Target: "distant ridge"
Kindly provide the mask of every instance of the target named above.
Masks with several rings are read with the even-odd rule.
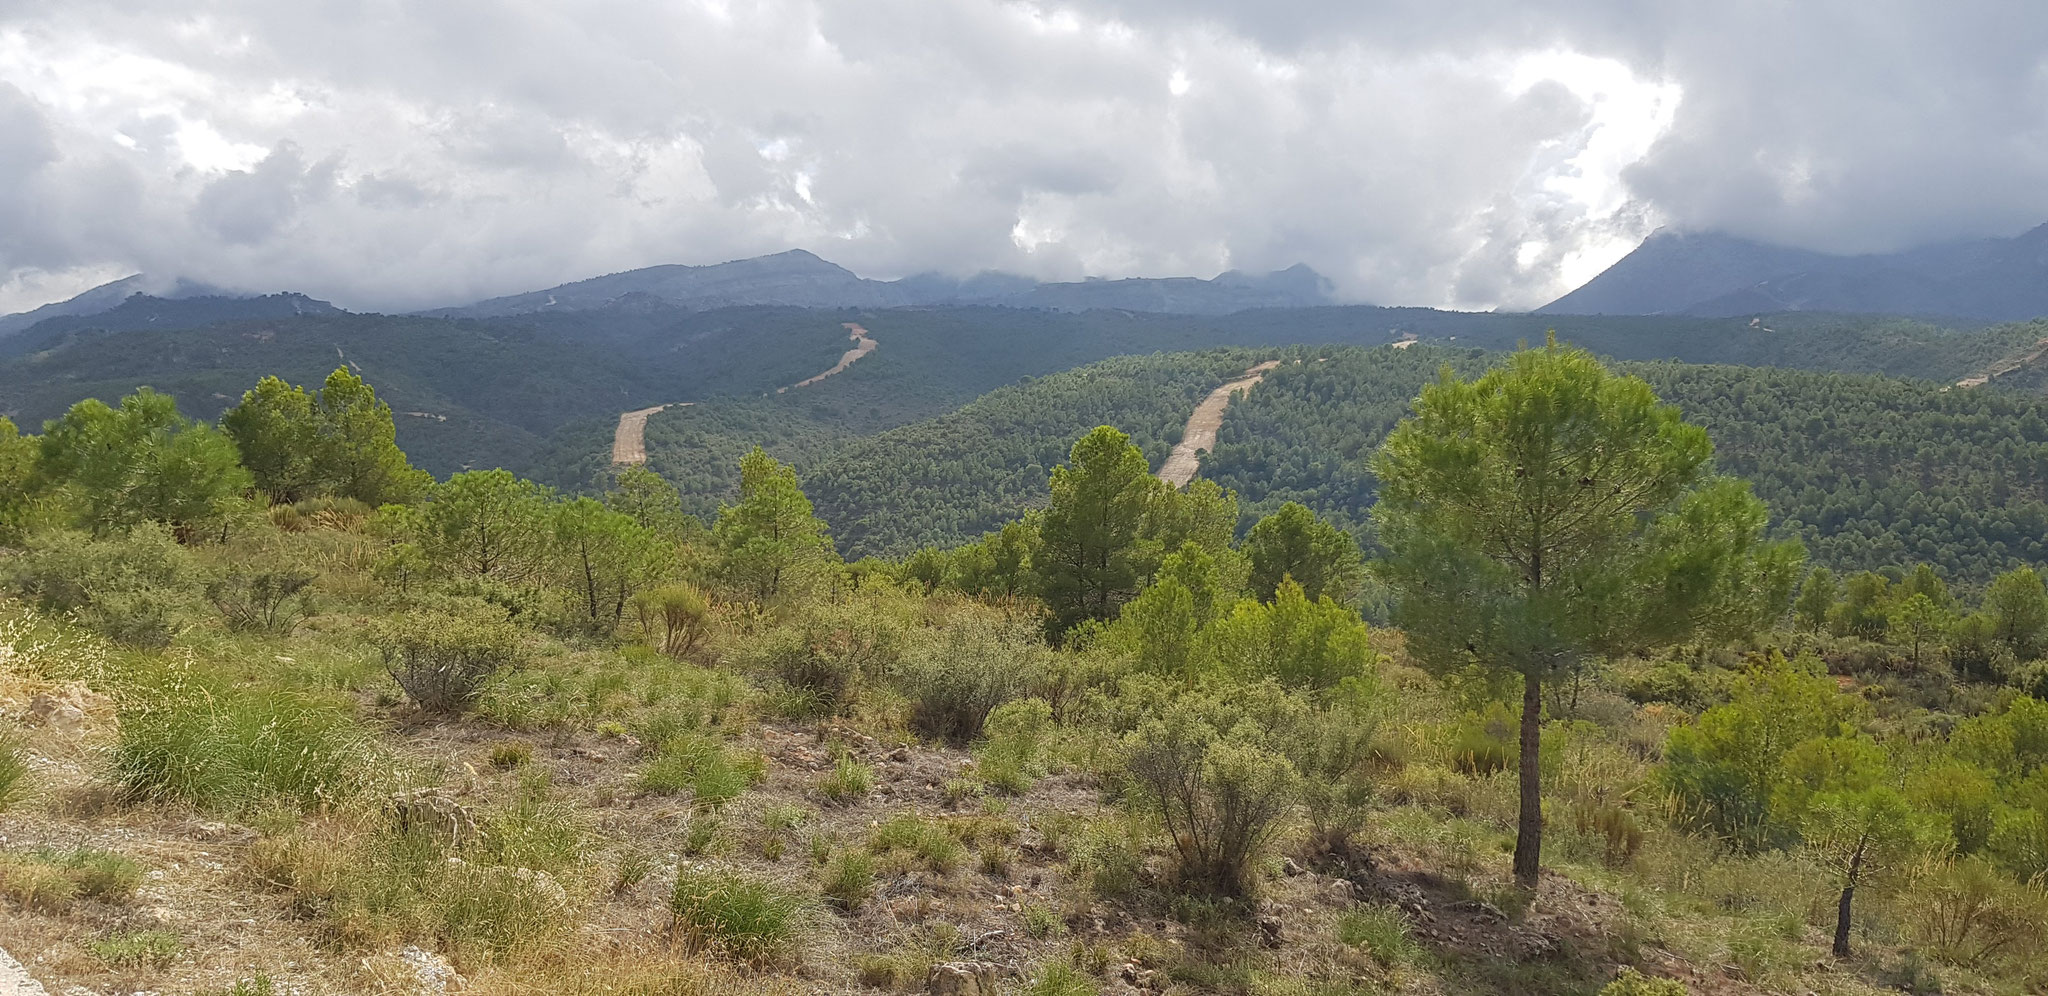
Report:
[[[485,318],[551,311],[588,310],[645,299],[695,311],[741,306],[773,305],[811,307],[896,307],[984,305],[1071,311],[1106,309],[1185,314],[1221,314],[1260,308],[1310,307],[1335,303],[1330,282],[1302,263],[1267,275],[1232,270],[1208,280],[1193,277],[1108,279],[1047,283],[1015,275],[989,272],[963,278],[924,273],[889,282],[865,278],[801,249],[706,266],[660,265],[576,281],[551,288],[484,300],[471,305],[427,311],[429,316]]]
[[[103,313],[119,306],[130,297],[139,294],[166,300],[211,296],[231,296],[229,291],[180,278],[160,278],[138,273],[90,289],[66,300],[45,305],[23,313],[0,316],[0,336],[11,335],[50,318]]]
[[[1842,256],[1769,245],[1718,233],[1655,232],[1631,253],[1581,287],[1537,310],[1539,314],[1682,315],[1717,317],[1796,311],[1819,311],[1907,315],[1991,322],[2019,320],[2048,315],[2048,224],[2018,236],[1947,243],[1888,254]]]

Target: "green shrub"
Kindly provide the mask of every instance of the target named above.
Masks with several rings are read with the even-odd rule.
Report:
[[[840,714],[852,704],[862,684],[892,670],[900,655],[905,628],[885,607],[863,599],[855,602],[807,605],[791,624],[778,628],[756,643],[743,664],[778,679],[791,702],[809,702],[820,715]]]
[[[101,939],[88,942],[86,946],[89,951],[108,965],[119,968],[154,967],[159,969],[168,966],[183,950],[183,945],[177,935],[164,930],[119,931]]]
[[[1623,968],[1612,981],[1600,990],[1600,996],[1686,996],[1688,989],[1676,980],[1646,977],[1631,968]]]
[[[1505,704],[1490,703],[1483,712],[1469,713],[1461,719],[1454,731],[1450,754],[1451,767],[1466,775],[1481,776],[1516,767],[1518,756],[1518,720]]]
[[[26,793],[28,769],[25,744],[20,736],[11,733],[0,733],[0,811],[4,811]]]
[[[635,594],[633,605],[643,631],[651,641],[658,636],[660,651],[672,657],[687,657],[710,630],[709,602],[701,592],[692,585],[678,583]]]
[[[832,857],[823,870],[821,877],[821,892],[834,907],[848,913],[856,912],[873,894],[875,887],[874,859],[870,854],[857,851],[842,851]]]
[[[165,647],[199,603],[200,575],[190,553],[161,525],[143,525],[99,539],[74,531],[43,531],[29,536],[24,554],[10,562],[13,588],[46,612],[70,614],[86,626],[118,642],[145,648]]]
[[[340,705],[243,687],[206,688],[173,678],[138,689],[122,703],[112,767],[115,784],[130,798],[180,800],[217,811],[236,812],[278,797],[308,808],[357,794],[382,777],[383,764],[370,736]]]
[[[812,904],[799,894],[774,883],[735,871],[700,869],[680,870],[669,904],[677,925],[696,949],[715,952],[753,964],[766,964],[787,952],[809,924]]]
[[[850,754],[842,750],[837,753],[833,770],[818,781],[818,792],[828,801],[836,805],[844,805],[867,796],[872,789],[873,772],[871,767],[855,760]]]
[[[1182,883],[1198,891],[1227,896],[1241,895],[1250,889],[1252,865],[1279,830],[1284,816],[1297,800],[1300,779],[1293,765],[1248,721],[1236,723],[1227,734],[1219,733],[1194,705],[1177,703],[1124,738],[1124,764],[1138,790],[1132,800],[1162,823],[1174,847]]]
[[[249,568],[237,566],[206,584],[205,595],[219,611],[230,629],[239,632],[289,633],[300,618],[314,612],[310,591],[305,590],[318,578],[313,572],[291,567]]]
[[[892,675],[899,689],[912,703],[911,726],[923,735],[957,744],[966,744],[982,734],[985,721],[998,706],[1029,693],[1042,679],[1050,652],[1036,626],[1027,620],[1004,621],[974,616],[959,619],[909,648]]]
[[[492,767],[502,770],[506,770],[523,767],[531,762],[533,755],[532,745],[522,741],[506,741],[493,747],[490,754],[490,763]]]
[[[1411,924],[1407,916],[1398,908],[1387,905],[1360,905],[1352,908],[1339,915],[1335,925],[1336,938],[1346,945],[1365,949],[1380,965],[1391,968],[1412,962],[1420,951],[1409,934]]]
[[[523,659],[518,628],[507,621],[501,611],[484,605],[452,603],[446,608],[411,611],[375,625],[371,637],[391,677],[418,706],[431,712],[459,712],[471,706],[494,675],[517,667]]]
[[[1010,795],[1027,793],[1044,771],[1042,756],[1051,739],[1054,728],[1049,703],[1033,698],[1006,703],[990,713],[985,728],[987,738],[975,751],[977,776],[992,788]]]

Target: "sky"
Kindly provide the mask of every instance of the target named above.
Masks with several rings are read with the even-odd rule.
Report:
[[[869,277],[1004,270],[1047,279],[1215,274],[1309,263],[1348,301],[1474,309],[1535,307],[1591,277],[1656,229],[1706,230],[1831,252],[1887,251],[1940,240],[2016,233],[2048,220],[2048,5],[1974,0],[1376,0],[1080,0],[1070,4],[970,0],[150,0],[0,0],[0,313],[23,310],[136,271],[250,291],[297,290],[361,311],[444,306],[657,263],[709,263],[802,247]]]

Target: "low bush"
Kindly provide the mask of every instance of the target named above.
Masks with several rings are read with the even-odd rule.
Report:
[[[418,706],[431,712],[459,712],[472,706],[492,677],[519,666],[523,659],[518,628],[507,621],[502,612],[484,605],[451,601],[446,608],[413,610],[375,625],[371,637],[391,677]]]
[[[807,702],[816,714],[838,715],[850,707],[863,684],[893,670],[900,656],[906,628],[885,606],[861,602],[806,606],[795,618],[752,645],[742,663],[779,681],[789,702]]]
[[[207,584],[205,594],[219,611],[230,629],[239,632],[289,633],[300,618],[313,614],[314,608],[308,588],[318,577],[313,572],[287,567],[248,569],[237,567],[227,571]]]
[[[802,895],[779,884],[736,871],[712,869],[682,869],[678,874],[669,905],[677,926],[695,949],[714,952],[756,965],[769,963],[789,953],[808,925],[812,910],[811,902]]]
[[[686,657],[700,644],[709,630],[710,616],[708,599],[697,589],[689,584],[674,584],[639,593],[633,598],[633,606],[644,634],[652,641],[657,640],[660,651],[672,657]]]
[[[982,735],[985,722],[995,708],[1032,692],[1048,669],[1046,659],[1051,655],[1036,625],[1027,620],[1004,621],[977,616],[958,619],[932,636],[912,644],[892,674],[899,690],[912,701],[911,724],[921,735],[963,745]]]
[[[1283,819],[1298,798],[1300,778],[1293,765],[1250,722],[1239,722],[1223,734],[1192,704],[1175,704],[1125,737],[1124,765],[1138,789],[1132,801],[1162,823],[1176,852],[1178,873],[1185,886],[1210,895],[1237,896],[1250,891],[1252,865],[1281,828]]]
[[[36,532],[27,539],[25,553],[9,562],[13,589],[45,611],[72,615],[87,627],[118,642],[144,648],[167,646],[197,605],[202,579],[191,555],[164,526],[148,525],[100,538],[65,530]]]

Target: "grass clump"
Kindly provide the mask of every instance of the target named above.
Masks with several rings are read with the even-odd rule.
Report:
[[[24,796],[27,789],[28,766],[25,746],[19,736],[11,733],[0,733],[0,811],[4,811]]]
[[[1366,950],[1380,965],[1390,968],[1412,962],[1420,951],[1408,933],[1411,925],[1406,915],[1396,907],[1385,905],[1360,905],[1340,914],[1335,924],[1335,935],[1342,944]]]
[[[217,811],[238,812],[270,799],[283,799],[304,807],[334,802],[367,790],[380,776],[381,763],[370,736],[340,704],[244,687],[209,689],[184,681],[174,672],[140,686],[123,705],[113,763],[114,782],[130,799],[172,799]]]
[[[505,808],[475,817],[476,833],[459,838],[424,822],[402,823],[393,815],[318,819],[258,842],[249,858],[256,877],[292,894],[292,907],[304,916],[327,921],[340,943],[363,946],[416,943],[456,956],[496,956],[524,950],[573,925],[576,889],[586,873],[587,828],[574,808],[546,799],[544,781],[534,777],[521,786],[519,798]]]
[[[833,907],[847,913],[858,911],[875,892],[874,856],[861,851],[841,851],[831,858],[821,872],[819,889]]]
[[[845,805],[865,797],[873,790],[873,771],[871,767],[856,760],[843,748],[837,751],[833,770],[818,781],[817,790],[825,800],[835,805]]]
[[[1062,936],[1066,931],[1066,925],[1058,909],[1047,903],[1037,902],[1024,903],[1019,911],[1019,917],[1026,933],[1029,937],[1040,940]]]
[[[1675,980],[1646,977],[1632,968],[1623,968],[1615,979],[1601,989],[1599,996],[1687,996],[1688,990],[1683,984]]]
[[[500,770],[508,770],[523,767],[531,762],[534,753],[531,745],[521,741],[508,741],[494,746],[490,755],[490,766]]]
[[[943,824],[914,813],[901,813],[876,828],[869,849],[876,855],[922,865],[937,874],[948,874],[959,866],[965,855],[965,846]]]
[[[717,808],[738,797],[765,776],[765,761],[759,755],[731,748],[714,735],[703,733],[684,733],[672,737],[657,746],[655,760],[641,773],[640,784],[643,791],[659,795],[690,794],[694,803],[701,808]]]
[[[1066,962],[1053,962],[1043,967],[1019,992],[1024,996],[1094,996],[1101,990],[1095,980]]]
[[[183,952],[183,944],[176,934],[162,930],[121,931],[87,943],[86,947],[93,955],[110,966],[119,968],[166,967]]]
[[[679,871],[669,905],[676,924],[695,949],[717,953],[755,965],[766,964],[785,955],[807,926],[812,907],[808,898],[772,882],[734,871],[711,869],[686,869]]]
[[[1054,730],[1050,705],[1041,699],[1023,699],[1002,705],[989,714],[985,727],[987,738],[976,750],[975,774],[991,788],[1008,795],[1021,795],[1029,791],[1044,772],[1042,757]]]

